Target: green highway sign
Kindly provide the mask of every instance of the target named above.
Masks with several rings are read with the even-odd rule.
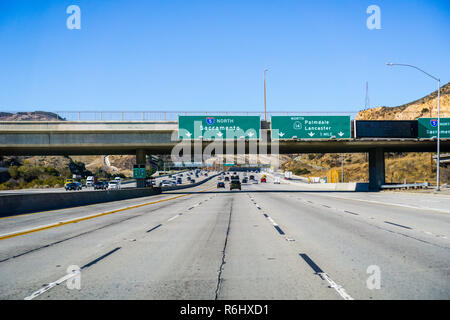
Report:
[[[271,116],[271,138],[275,140],[284,139],[329,139],[333,137],[337,139],[347,139],[351,138],[351,125],[350,116]]]
[[[438,118],[418,118],[418,138],[429,138],[436,137],[437,139]],[[450,118],[440,118],[440,138],[450,138]]]
[[[179,139],[202,139],[206,140],[223,139],[260,139],[260,116],[179,116],[178,121],[178,125]]]
[[[146,178],[146,170],[145,165],[134,165],[133,170],[133,178]]]

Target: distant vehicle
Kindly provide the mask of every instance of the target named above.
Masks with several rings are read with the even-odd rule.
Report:
[[[274,182],[272,183],[276,184],[280,184],[280,178],[278,177],[274,177]]]
[[[255,180],[255,179],[254,175],[250,175],[249,178],[251,180]]]
[[[94,190],[99,190],[97,189],[106,190],[108,186],[106,182],[107,181],[98,181],[93,184]]]
[[[224,181],[229,181],[230,180],[228,176],[227,175],[224,179]]]
[[[86,180],[86,187],[93,187],[94,185],[97,181],[97,177],[93,176],[88,176]]]
[[[292,172],[290,171],[286,171],[284,174],[284,178],[287,180],[292,179]]]
[[[121,178],[120,177],[116,177],[113,179],[119,183],[121,182]]]
[[[115,180],[111,180],[113,181],[109,181],[107,190],[119,190],[120,188],[120,184]]]
[[[237,176],[233,177],[232,178],[230,184],[230,190],[237,189],[241,190],[241,184],[239,180],[239,177]]]
[[[70,183],[73,183],[75,181],[72,179],[66,179],[64,184],[66,185]]]
[[[154,179],[152,178],[150,179],[146,179],[145,186],[147,187],[151,187],[151,188],[155,186],[155,184],[156,184]]]
[[[195,179],[191,179],[190,181],[191,183],[195,183]]]
[[[178,184],[182,184],[182,178],[178,177],[180,178],[177,178],[176,183]]]
[[[162,187],[168,187],[176,185],[176,182],[169,180],[163,180],[160,184],[159,186]]]
[[[242,181],[242,183],[248,183],[248,178],[246,177],[244,177]]]
[[[266,177],[263,176],[260,181],[262,182],[260,183],[266,183]]]
[[[258,180],[253,180],[252,184],[253,183],[254,184],[258,184]]]
[[[72,182],[65,184],[65,189],[66,191],[73,190],[82,190],[82,187],[80,183]]]
[[[217,188],[225,188],[225,183],[221,181],[220,180],[217,184]]]

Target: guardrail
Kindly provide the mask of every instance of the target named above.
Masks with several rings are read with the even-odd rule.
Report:
[[[400,189],[419,188],[427,188],[429,187],[429,183],[428,182],[424,182],[422,183],[404,184],[395,184],[383,185],[379,188],[384,189]]]
[[[169,120],[177,121],[179,116],[207,116],[211,115],[216,116],[260,116],[261,120],[264,120],[264,112],[259,112],[219,111],[213,111],[209,112],[201,111],[117,111],[67,111],[45,112],[35,111],[37,112],[3,112],[6,114],[16,114],[19,121],[21,115],[32,121],[142,121]],[[359,111],[284,111],[266,112],[267,120],[273,115],[295,116],[328,115],[350,115],[353,119]]]

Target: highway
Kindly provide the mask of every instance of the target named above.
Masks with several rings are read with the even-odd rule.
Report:
[[[450,196],[398,193],[315,192],[283,181],[278,186],[269,176],[268,183],[242,184],[242,192],[216,188],[217,177],[199,186],[149,197],[4,218],[0,219],[0,299],[280,299],[450,299]],[[67,277],[67,268],[72,265],[81,267],[80,289],[69,289],[65,284],[75,278]],[[380,289],[367,284],[375,268],[379,271]]]
[[[67,192],[63,186],[59,188],[30,188],[26,189],[4,190],[0,190],[0,196],[4,196],[22,194],[27,194],[31,193],[35,194],[53,192]],[[129,180],[121,182],[121,189],[132,188],[136,188],[136,180]],[[155,184],[158,186],[161,181],[168,180],[172,180],[165,175],[163,176],[154,178]],[[101,189],[96,190],[92,187],[87,187],[83,186],[83,189],[78,191],[70,190],[70,192],[78,192],[82,191],[87,192],[97,191],[101,191]],[[190,184],[190,180],[189,182],[185,174],[182,178],[182,183],[178,185],[185,185]],[[199,176],[198,178],[194,176],[194,179],[198,182],[203,180],[208,177],[203,176]],[[108,181],[110,180],[104,179],[99,179],[102,180]],[[174,176],[179,173],[175,173]]]

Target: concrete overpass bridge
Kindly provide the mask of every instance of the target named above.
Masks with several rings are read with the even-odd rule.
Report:
[[[178,137],[178,121],[157,120],[159,121],[0,121],[0,155],[89,155],[122,154],[136,155],[136,164],[145,164],[146,154],[170,154],[172,150],[180,141]],[[402,138],[357,138],[353,135],[351,139],[341,140],[290,140],[270,141],[270,122],[261,120],[261,139],[257,141],[258,147],[267,150],[267,154],[274,153],[286,154],[293,153],[369,153],[369,183],[372,190],[376,189],[385,182],[384,152],[436,152],[436,140],[430,139]],[[450,152],[450,139],[441,139],[441,148],[442,152]],[[251,148],[248,141],[244,141],[246,154],[257,152],[254,148]],[[211,141],[201,141],[202,149],[209,145]],[[193,151],[193,143],[190,144]]]

